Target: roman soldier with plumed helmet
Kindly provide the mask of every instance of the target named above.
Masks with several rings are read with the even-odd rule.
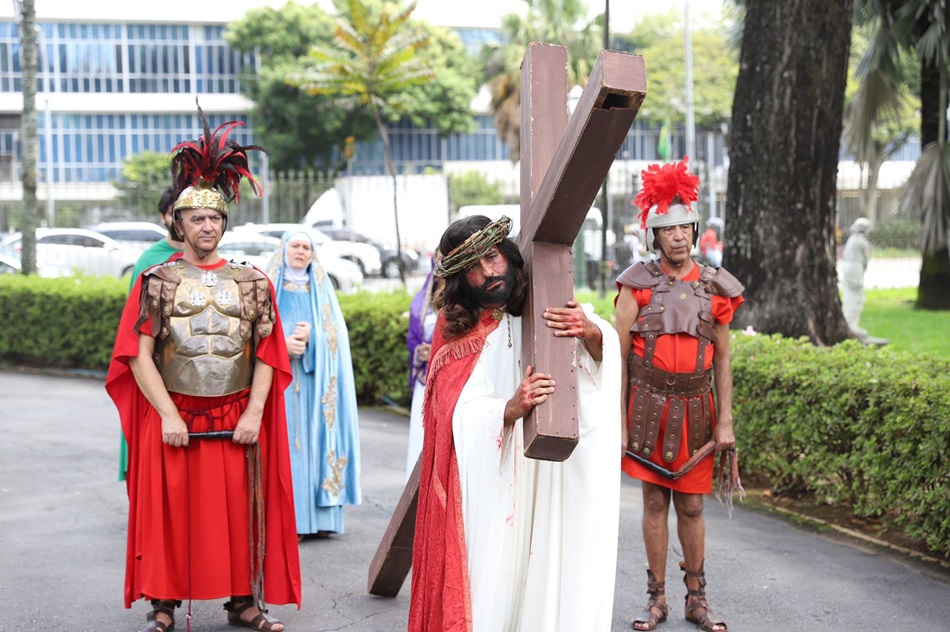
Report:
[[[248,166],[247,151],[261,148],[236,144],[228,135],[240,122],[225,123],[212,132],[199,106],[204,135],[177,145],[172,151],[172,173],[181,192],[174,205],[174,221],[186,247],[181,258],[148,268],[134,284],[119,326],[106,387],[117,406],[129,448],[128,491],[130,501],[125,596],[126,607],[141,597],[152,601],[144,630],[163,632],[175,626],[175,609],[186,599],[191,620],[191,600],[231,597],[225,604],[229,624],[279,632],[284,625],[266,614],[264,594],[272,604],[300,603],[300,576],[283,393],[291,378],[285,339],[275,312],[274,291],[266,275],[247,263],[225,261],[216,250],[227,224],[228,203],[238,198],[238,186],[244,177],[260,192]]]
[[[729,500],[733,489],[741,490],[736,467],[732,421],[732,381],[729,360],[729,326],[735,310],[741,305],[743,286],[727,270],[705,267],[690,258],[698,233],[699,216],[692,204],[698,200],[699,178],[688,171],[688,157],[684,161],[652,166],[642,172],[642,188],[635,201],[653,258],[628,267],[617,279],[616,324],[626,361],[623,368],[623,471],[641,480],[644,505],[643,532],[648,562],[648,605],[630,622],[634,630],[652,630],[668,616],[665,588],[668,542],[667,520],[671,499],[676,511],[684,561],[680,563],[687,589],[685,618],[708,631],[727,630],[725,623],[714,619],[705,597],[703,495],[712,491],[714,452],[720,452],[720,490]]]

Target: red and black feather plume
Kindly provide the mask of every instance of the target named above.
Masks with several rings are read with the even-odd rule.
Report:
[[[684,156],[683,162],[667,163],[663,165],[653,164],[641,172],[642,187],[634,202],[641,210],[639,214],[642,228],[646,228],[646,221],[650,210],[653,206],[657,206],[657,214],[664,214],[669,210],[669,206],[677,199],[688,208],[692,208],[691,204],[698,199],[699,177],[687,171],[688,156]]]
[[[212,132],[199,104],[198,114],[203,126],[203,135],[197,139],[181,142],[171,150],[172,173],[176,187],[181,191],[191,186],[212,187],[220,193],[226,202],[239,201],[239,187],[241,178],[246,178],[257,196],[261,196],[261,187],[250,172],[247,156],[247,152],[252,150],[265,151],[262,147],[255,145],[242,146],[228,136],[235,127],[245,125],[240,120],[223,123]]]

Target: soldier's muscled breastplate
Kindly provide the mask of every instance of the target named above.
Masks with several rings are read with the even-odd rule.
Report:
[[[169,336],[156,340],[155,361],[168,391],[191,395],[216,396],[237,392],[250,386],[253,367],[251,342],[240,336],[240,318],[239,289],[227,265],[213,271],[208,271],[186,264],[179,271],[181,281],[177,289],[168,326]]]
[[[141,322],[151,316],[155,338],[154,360],[167,391],[196,396],[221,396],[241,391],[251,386],[254,363],[254,343],[251,333],[253,324],[268,312],[256,304],[259,279],[250,279],[250,289],[238,281],[248,281],[248,271],[243,265],[229,264],[214,270],[204,270],[178,259],[146,274],[143,283],[143,313]],[[264,276],[252,268],[252,274]]]

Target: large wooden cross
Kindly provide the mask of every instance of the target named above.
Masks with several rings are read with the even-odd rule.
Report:
[[[563,462],[571,453],[578,442],[575,340],[552,337],[541,316],[546,307],[565,305],[574,294],[572,244],[646,95],[646,74],[642,57],[602,50],[572,116],[568,113],[567,53],[565,47],[540,43],[531,43],[521,67],[521,230],[518,240],[531,286],[523,323],[523,362],[551,375],[558,386],[547,402],[536,407],[524,421],[526,456]],[[382,596],[397,595],[411,567],[420,468],[417,464],[369,568],[369,593]]]

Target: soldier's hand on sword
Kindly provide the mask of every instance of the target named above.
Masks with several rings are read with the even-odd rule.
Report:
[[[247,408],[242,414],[234,430],[233,438],[232,439],[234,443],[245,445],[249,445],[256,442],[259,435],[261,424],[261,416],[251,413]]]
[[[162,442],[170,446],[177,447],[184,447],[189,445],[188,428],[181,416],[176,413],[174,416],[162,417]]]

